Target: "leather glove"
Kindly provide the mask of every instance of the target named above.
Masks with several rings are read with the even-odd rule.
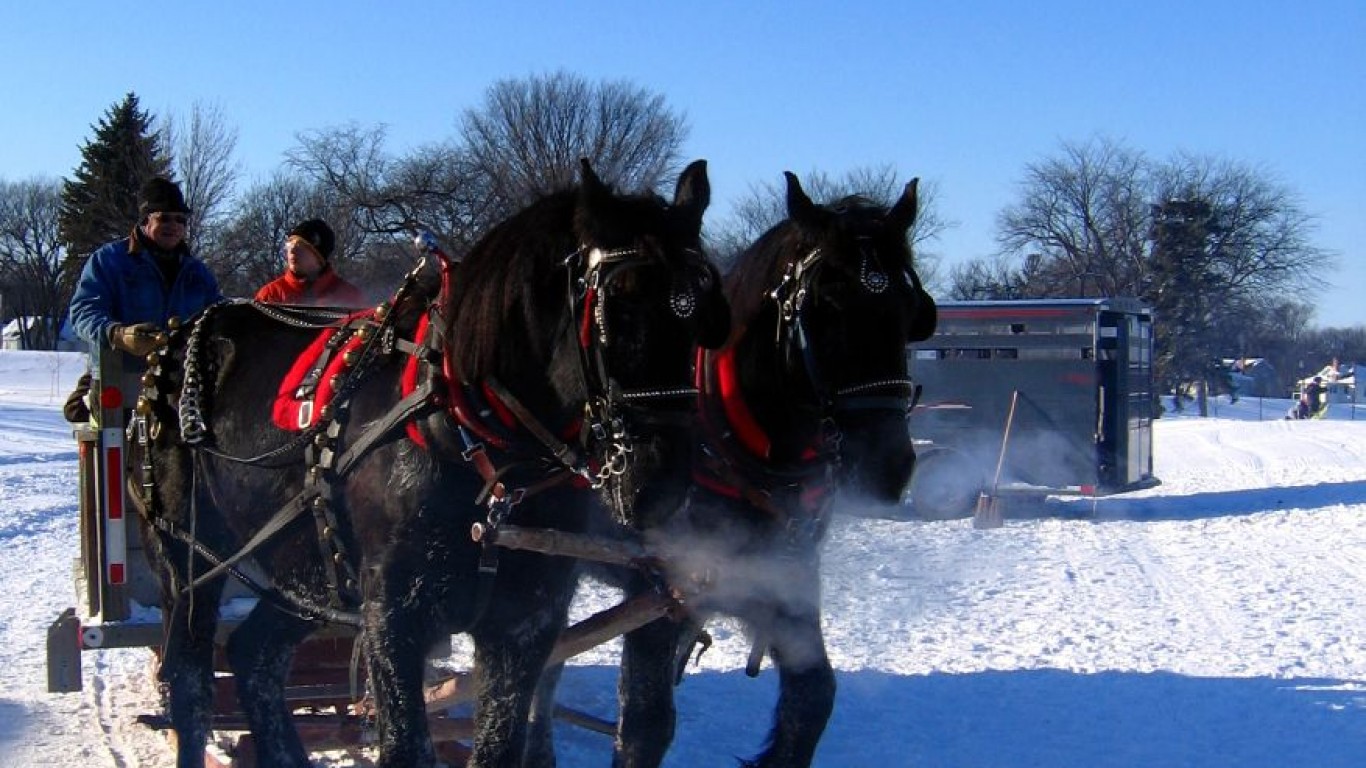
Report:
[[[111,329],[110,338],[111,345],[115,348],[140,358],[146,357],[163,343],[163,335],[153,323],[139,323],[134,325],[116,325]]]

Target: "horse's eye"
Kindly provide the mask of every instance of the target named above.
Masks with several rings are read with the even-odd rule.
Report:
[[[619,296],[627,296],[637,293],[641,288],[641,281],[637,269],[621,269],[605,282],[604,289],[608,295]]]

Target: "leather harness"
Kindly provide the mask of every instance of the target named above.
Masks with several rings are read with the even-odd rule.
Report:
[[[204,442],[212,434],[198,408],[197,372],[198,334],[215,308],[205,310],[186,343],[186,376],[181,389],[179,416],[183,441],[196,453],[195,483],[206,474],[203,464],[206,455],[238,463],[258,464],[302,449],[307,467],[304,487],[280,507],[264,526],[234,553],[224,557],[193,537],[193,508],[189,532],[156,513],[155,481],[148,448],[159,432],[150,403],[162,397],[156,385],[160,354],[154,353],[132,428],[143,449],[141,496],[156,529],[184,543],[212,566],[199,576],[190,573],[183,594],[226,573],[238,578],[258,595],[300,618],[360,626],[360,616],[350,607],[359,604],[363,590],[334,510],[338,484],[363,457],[406,430],[409,438],[425,448],[466,461],[485,482],[474,502],[488,507],[486,526],[497,527],[524,499],[565,483],[601,486],[622,470],[625,452],[612,450],[625,435],[615,400],[679,394],[611,392],[601,348],[607,333],[597,292],[604,269],[636,256],[634,249],[578,251],[565,261],[579,260],[586,271],[577,288],[572,269],[567,290],[571,305],[582,307],[578,325],[583,374],[590,391],[603,391],[584,408],[587,428],[576,419],[563,440],[546,427],[500,382],[490,377],[478,388],[463,384],[450,356],[446,355],[439,310],[448,291],[452,263],[430,240],[418,244],[442,259],[442,287],[408,340],[395,331],[393,309],[408,300],[423,264],[413,270],[389,302],[328,325],[313,346],[321,346],[293,393],[303,402],[294,423],[301,432],[288,443],[265,454],[247,458],[231,456]],[[312,511],[329,588],[329,605],[324,606],[276,587],[249,559],[255,550],[306,512]],[[340,445],[352,396],[380,361],[396,351],[409,356],[402,378],[405,390],[400,400],[344,447]],[[474,618],[487,606],[497,568],[497,548],[491,536],[482,543]],[[593,438],[609,446],[609,456],[590,463],[567,442],[576,438],[585,447]],[[510,488],[509,474],[531,466],[538,478]],[[496,454],[528,453],[541,457],[498,465]],[[290,314],[290,308],[252,303],[260,312]],[[314,409],[314,398],[325,388],[332,400]],[[488,411],[501,418],[481,418]],[[185,413],[188,402],[197,412]]]

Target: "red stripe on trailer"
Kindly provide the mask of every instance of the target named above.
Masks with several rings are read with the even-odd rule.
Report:
[[[106,463],[105,470],[109,485],[106,489],[107,505],[106,517],[111,520],[123,520],[123,496],[121,492],[122,464],[122,454],[120,446],[106,449],[105,456]]]
[[[114,428],[101,429],[101,438],[104,455],[103,476],[104,518],[103,522],[105,546],[106,579],[112,585],[123,585],[126,581],[126,562],[127,552],[126,525],[124,518],[123,461],[123,430]]]

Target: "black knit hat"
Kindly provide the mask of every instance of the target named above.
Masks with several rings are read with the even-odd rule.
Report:
[[[138,208],[139,216],[144,218],[153,212],[178,212],[188,214],[192,212],[186,204],[180,188],[173,182],[163,177],[153,177],[143,184],[138,194]]]
[[[308,219],[299,223],[289,232],[287,237],[298,237],[306,241],[314,248],[324,261],[329,260],[335,245],[335,234],[328,224],[319,219]]]

